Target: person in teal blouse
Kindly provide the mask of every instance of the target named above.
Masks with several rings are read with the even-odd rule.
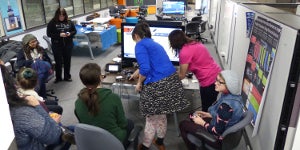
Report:
[[[78,94],[78,98],[75,103],[75,114],[81,124],[82,123],[92,125],[103,128],[111,133],[123,143],[124,147],[126,147],[129,145],[128,138],[129,134],[133,128],[134,125],[132,121],[126,118],[120,97],[112,92],[111,89],[101,88],[101,70],[100,66],[95,63],[88,63],[81,68],[79,75],[82,82],[85,86]]]

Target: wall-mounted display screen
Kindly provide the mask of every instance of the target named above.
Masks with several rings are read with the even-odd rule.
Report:
[[[149,24],[152,36],[152,39],[157,42],[163,46],[167,54],[174,65],[178,65],[179,63],[179,58],[177,54],[170,47],[168,37],[169,33],[173,31],[174,30],[182,30],[182,26],[171,26],[173,25],[168,26],[164,25],[154,24],[153,25]],[[128,63],[136,61],[135,56],[135,43],[132,38],[132,32],[136,24],[124,23],[123,22],[121,30],[122,34],[122,44],[121,48],[122,62],[126,62]]]
[[[168,15],[183,15],[185,11],[185,5],[183,1],[164,1],[163,4],[163,14]]]

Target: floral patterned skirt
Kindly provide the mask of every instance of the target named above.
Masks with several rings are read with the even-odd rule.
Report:
[[[182,110],[189,106],[189,102],[186,98],[184,92],[183,86],[181,82],[177,73],[174,73],[174,74],[159,81],[151,83],[144,85],[140,94],[140,98],[139,107],[140,111],[143,116],[151,115],[168,114]]]

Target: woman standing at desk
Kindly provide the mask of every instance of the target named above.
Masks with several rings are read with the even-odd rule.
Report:
[[[219,92],[215,91],[215,86],[214,84],[217,76],[221,71],[220,67],[214,60],[207,49],[203,44],[196,41],[192,39],[187,37],[183,31],[179,30],[175,30],[170,33],[168,37],[170,42],[170,46],[175,50],[178,55],[179,52],[179,63],[180,61],[179,78],[181,79],[185,78],[188,70],[194,73],[200,84],[200,91],[202,107],[202,111],[207,111],[209,106],[211,106],[216,100]]]
[[[151,38],[151,34],[149,26],[147,23],[141,22],[136,25],[132,33],[132,39],[136,42],[135,51],[136,58],[140,68],[139,71],[139,78],[136,86],[136,90],[140,92],[140,99],[139,108],[142,115],[146,117],[146,122],[144,130],[144,136],[142,144],[137,148],[142,149],[148,149],[152,143],[160,149],[158,150],[165,150],[165,147],[163,143],[167,128],[167,121],[166,114],[176,112],[181,110],[190,105],[184,96],[184,90],[181,82],[176,74],[176,70],[170,60],[162,46],[155,42]],[[157,140],[154,139],[156,133],[157,135]]]
[[[56,78],[54,82],[55,83],[62,81],[62,64],[64,64],[64,80],[67,81],[71,82],[72,81],[70,72],[71,62],[71,54],[73,47],[73,37],[76,33],[76,29],[73,23],[69,20],[65,9],[63,8],[58,8],[55,13],[55,15],[51,21],[49,23],[47,27],[47,36],[51,38],[52,47],[55,61],[55,66]]]

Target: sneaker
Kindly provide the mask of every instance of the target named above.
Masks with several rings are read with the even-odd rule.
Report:
[[[158,149],[159,150],[165,150],[166,149],[164,144],[160,145],[159,146],[156,142],[156,139],[153,139],[153,143],[152,141],[153,145],[155,145]]]

